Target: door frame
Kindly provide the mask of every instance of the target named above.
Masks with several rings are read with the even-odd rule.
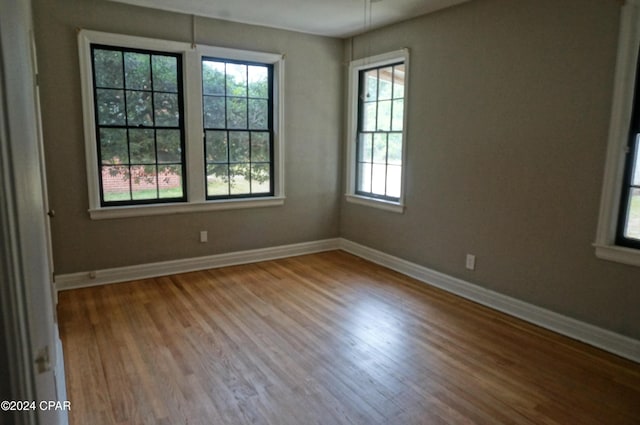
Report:
[[[0,283],[0,327],[0,400],[28,401],[35,403],[35,408],[19,411],[0,411],[0,424],[9,423],[20,425],[63,425],[68,423],[67,411],[54,411],[41,408],[41,401],[65,401],[64,380],[64,368],[55,318],[55,307],[52,284],[46,193],[46,182],[43,165],[43,148],[40,128],[32,29],[31,0],[0,0],[0,118]]]

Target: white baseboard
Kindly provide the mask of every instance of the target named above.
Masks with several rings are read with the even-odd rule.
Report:
[[[636,362],[640,363],[640,341],[594,326],[496,292],[407,261],[345,239],[340,239],[340,249],[353,254],[454,294],[558,333],[599,348]]]
[[[433,286],[494,309],[634,361],[640,363],[640,341],[579,321],[453,277],[342,238],[322,240],[268,248],[234,252],[203,257],[170,261],[61,275],[57,275],[55,279],[58,291],[168,275],[295,256],[340,249],[391,269]]]
[[[56,290],[60,291],[100,285],[188,272],[276,259],[339,249],[340,240],[336,238],[317,241],[300,243],[267,248],[227,253],[201,257],[175,260],[153,263],[69,274],[55,275]]]

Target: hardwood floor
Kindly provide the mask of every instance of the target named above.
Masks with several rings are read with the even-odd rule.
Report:
[[[59,300],[59,320],[64,350],[71,425],[142,424],[271,424],[275,425],[340,424],[542,424],[597,425],[640,424],[640,365],[617,357],[454,296],[348,254],[338,251],[300,257],[63,292]]]

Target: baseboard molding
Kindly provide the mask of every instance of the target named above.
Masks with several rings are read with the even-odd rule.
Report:
[[[640,341],[588,324],[487,289],[463,280],[427,268],[342,238],[324,240],[200,257],[94,271],[60,275],[56,275],[55,282],[58,291],[87,287],[187,272],[263,261],[340,249],[411,277],[430,285],[510,315],[631,360],[640,363]]]
[[[277,259],[339,249],[340,239],[336,238],[317,241],[300,243],[260,249],[241,251],[194,258],[183,259],[107,269],[69,274],[55,275],[55,281],[57,291],[61,291],[80,288],[128,281],[208,269]]]
[[[471,283],[427,268],[345,239],[340,239],[340,249],[411,277],[433,286],[526,321],[631,360],[640,363],[640,341],[594,326],[502,294],[481,287]]]

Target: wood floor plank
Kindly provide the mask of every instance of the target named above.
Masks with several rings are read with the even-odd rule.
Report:
[[[615,356],[455,296],[346,253],[335,251],[325,253],[69,291],[60,294],[58,315],[65,356],[68,395],[72,404],[71,425],[259,424],[278,425],[407,424],[640,425],[640,365]]]

